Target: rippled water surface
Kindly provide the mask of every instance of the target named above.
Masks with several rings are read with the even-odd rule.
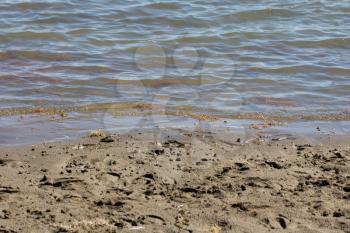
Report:
[[[18,0],[4,1],[0,1],[0,111],[4,114],[33,108],[83,108],[110,109],[111,104],[119,104],[126,110],[135,108],[135,103],[141,103],[147,106],[188,111],[213,112],[228,115],[262,112],[270,114],[314,116],[323,114],[346,115],[350,105],[350,1],[301,1],[297,0],[277,1],[174,1],[64,0],[30,1]]]

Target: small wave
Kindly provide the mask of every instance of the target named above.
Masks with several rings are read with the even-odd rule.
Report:
[[[5,85],[9,83],[18,85],[16,84],[20,83],[23,84],[27,83],[31,85],[38,85],[43,83],[48,84],[58,84],[63,81],[61,80],[63,79],[53,77],[35,74],[29,73],[21,73],[23,74],[15,75],[0,75],[0,81],[2,85]],[[27,86],[23,85],[22,84],[22,88],[27,88]]]
[[[41,10],[46,9],[52,7],[52,4],[51,4],[47,2],[22,2],[20,3],[14,4],[14,8],[15,7],[21,10]]]
[[[52,9],[57,7],[58,8],[63,9],[67,9],[78,6],[74,4],[73,5],[73,1],[39,1],[24,1],[15,3],[13,0],[13,3],[9,3],[8,6],[9,6],[13,9],[17,9],[23,11],[29,10],[32,11],[40,11]]]
[[[164,16],[148,16],[144,17],[141,17],[127,18],[120,21],[120,22],[133,24],[138,24],[143,26],[147,25],[147,27],[151,27],[149,26],[154,25],[169,27],[170,26],[176,28],[193,28],[197,29],[202,28],[207,28],[216,24],[214,21],[196,18],[192,16],[188,17]]]
[[[154,3],[143,5],[143,7],[146,7],[159,10],[176,10],[180,8],[179,4],[174,2],[156,2],[158,3]]]
[[[89,43],[95,46],[112,46],[116,44],[117,42],[113,40],[109,39],[110,40],[102,39],[91,39],[90,38]]]
[[[301,65],[299,66],[288,66],[276,68],[258,67],[254,67],[250,68],[251,71],[263,73],[288,74],[307,73],[328,73],[334,75],[347,75],[350,73],[350,69],[342,67],[331,67],[317,66]]]
[[[4,34],[0,36],[0,41],[3,42],[9,42],[17,40],[29,40],[27,41],[36,40],[61,41],[65,41],[66,39],[65,35],[62,34],[57,32],[40,32],[26,31],[22,31],[24,32],[20,32],[10,33]]]
[[[95,30],[88,28],[78,28],[80,29],[76,29],[68,31],[66,34],[78,36],[88,34],[93,32]]]
[[[244,104],[248,104],[252,103],[262,105],[281,106],[297,106],[297,102],[295,100],[284,98],[278,98],[262,96],[256,96],[258,97],[253,97],[244,99]]]
[[[101,66],[51,66],[49,67],[45,67],[37,69],[35,71],[47,73],[46,72],[50,73],[55,72],[66,72],[91,74],[92,73],[110,73],[115,71],[115,70],[109,67]]]
[[[301,14],[294,11],[289,10],[285,9],[273,8],[268,8],[270,9],[249,10],[232,13],[220,16],[221,21],[224,22],[232,22],[232,20],[244,20],[245,22],[261,20],[269,20],[273,18],[290,18],[299,16]]]
[[[154,79],[149,79],[131,80],[115,79],[103,78],[99,78],[87,80],[84,80],[84,85],[92,85],[92,86],[98,83],[102,83],[106,85],[126,85],[139,86],[151,88],[158,88],[172,86],[199,86],[210,82],[207,81],[202,79],[196,78],[188,78],[190,77],[182,78],[172,78],[168,77],[170,78]],[[83,82],[80,80],[71,80],[68,84],[72,85],[76,84],[80,84]]]
[[[340,85],[335,85],[328,87],[324,87],[319,90],[321,92],[325,94],[331,94],[333,97],[334,95],[339,96],[350,97],[350,85],[348,84],[344,84]],[[339,98],[337,101],[340,102]],[[346,99],[348,100],[348,98]],[[350,101],[346,101],[348,102]]]
[[[39,61],[73,61],[79,59],[75,56],[70,54],[62,53],[53,53],[38,51],[7,51],[5,52],[0,52],[0,60],[21,59],[25,59]]]
[[[30,24],[47,25],[52,25],[60,23],[64,23],[62,24],[69,23],[78,22],[81,20],[77,20],[75,17],[71,17],[55,16],[49,16],[47,17],[43,17],[31,20],[24,23]]]
[[[174,44],[181,43],[186,44],[211,43],[223,43],[226,41],[227,43],[229,39],[226,39],[219,35],[199,35],[197,36],[179,36],[171,40],[168,40],[165,42],[170,43],[176,43]]]
[[[350,38],[329,38],[331,39],[317,40],[312,41],[310,40],[301,40],[295,41],[281,42],[288,45],[293,46],[305,48],[330,48],[349,49],[350,47]]]

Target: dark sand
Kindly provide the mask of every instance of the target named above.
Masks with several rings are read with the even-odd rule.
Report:
[[[312,232],[316,233],[350,232],[350,144],[320,143],[309,145],[306,141],[291,139],[270,142],[254,140],[246,143],[233,135],[220,136],[216,133],[204,132],[187,132],[183,130],[168,130],[155,140],[152,132],[146,131],[132,134],[116,135],[106,142],[100,142],[101,138],[85,138],[74,141],[13,148],[2,148],[0,154],[0,232],[193,232],[255,232]]]

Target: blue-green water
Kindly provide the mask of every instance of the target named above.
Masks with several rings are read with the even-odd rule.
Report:
[[[61,108],[79,112],[83,109],[109,111],[116,109],[127,111],[143,104],[142,110],[157,108],[157,115],[171,111],[181,115],[178,111],[208,113],[214,113],[221,116],[233,116],[239,114],[241,118],[257,112],[266,114],[308,119],[336,119],[349,120],[350,92],[350,1],[301,1],[297,0],[277,1],[174,1],[62,0],[30,0],[0,1],[0,115],[17,114],[39,108]]]
[[[316,112],[345,111],[349,109],[350,93],[350,1],[216,1],[147,1],[67,0],[33,1],[14,0],[0,2],[0,109],[65,106],[83,106],[89,104],[131,102],[135,101],[170,106],[188,106],[219,110],[225,113],[265,111],[270,112],[286,111],[290,114]]]

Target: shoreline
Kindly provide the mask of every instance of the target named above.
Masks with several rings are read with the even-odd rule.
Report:
[[[1,118],[2,124],[0,127],[0,147],[14,147],[37,144],[71,140],[75,140],[88,135],[90,131],[99,129],[107,133],[112,134],[116,132],[128,133],[138,129],[149,130],[165,130],[169,128],[175,129],[180,128],[187,130],[195,130],[199,128],[208,131],[214,131],[223,129],[236,134],[243,133],[247,133],[256,137],[262,132],[262,134],[268,134],[277,135],[281,133],[291,135],[308,137],[316,140],[327,135],[332,136],[343,136],[350,137],[350,121],[279,121],[268,118],[260,119],[235,119],[221,118],[215,119],[205,115],[199,115],[201,119],[195,117],[183,116],[161,115],[148,114],[140,115],[114,115],[110,113],[101,112],[90,115],[71,114],[62,118],[61,116],[41,115],[31,115],[23,117],[19,117],[10,116]],[[181,126],[179,128],[179,122],[181,122]]]
[[[87,137],[75,140],[20,147],[2,148],[0,155],[0,178],[1,182],[0,195],[0,230],[7,232],[215,232],[317,232],[346,232],[350,227],[350,208],[348,204],[350,197],[350,146],[347,142],[347,137],[335,137],[329,142],[326,137],[316,141],[308,141],[303,137],[288,137],[281,140],[249,140],[248,134],[239,134],[228,131],[216,131],[175,129],[157,130],[152,129],[113,135],[103,140],[99,137]]]

